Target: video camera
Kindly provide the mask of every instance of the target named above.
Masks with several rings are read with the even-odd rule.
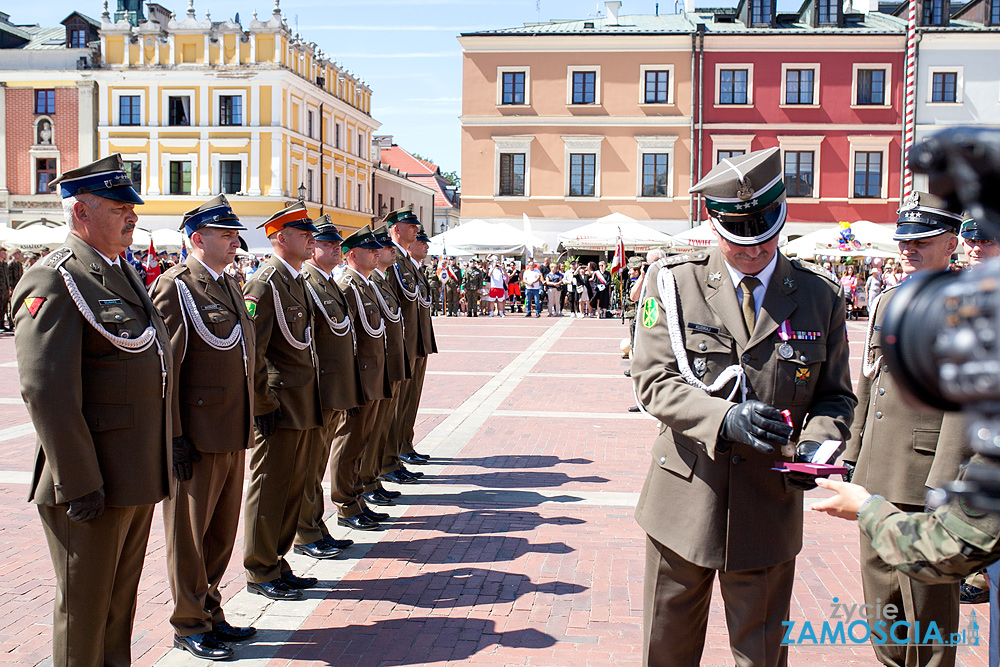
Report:
[[[972,448],[989,459],[989,465],[970,465],[963,480],[945,486],[945,495],[965,497],[969,504],[982,510],[1000,512],[1000,259],[995,259],[960,274],[947,271],[915,276],[901,286],[887,309],[883,330],[886,360],[910,398],[939,410],[964,412]],[[942,131],[908,152],[911,171],[929,175],[929,192],[944,199],[953,212],[967,211],[990,236],[1000,239],[1000,130],[959,127]]]

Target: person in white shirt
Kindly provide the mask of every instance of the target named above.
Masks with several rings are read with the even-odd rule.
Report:
[[[541,307],[541,274],[536,263],[528,266],[522,273],[522,280],[526,288],[526,317],[531,317],[532,303],[535,303],[535,313],[536,317],[540,317]]]

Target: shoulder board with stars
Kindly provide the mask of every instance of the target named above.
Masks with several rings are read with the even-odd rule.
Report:
[[[659,260],[656,263],[657,266],[662,266],[669,267],[691,262],[698,262],[703,261],[708,258],[708,254],[704,252],[699,252],[695,253],[684,253],[667,257]]]
[[[59,248],[48,255],[45,259],[44,266],[51,268],[57,268],[66,261],[69,257],[73,256],[73,250],[65,246]]]
[[[263,282],[269,282],[276,270],[275,266],[269,266],[254,273],[254,278],[259,280]]]
[[[187,270],[188,268],[185,264],[181,263],[174,266],[167,270],[163,275],[169,278],[173,278],[179,275]]]
[[[794,267],[800,270],[807,271],[822,277],[830,281],[839,286],[839,282],[834,274],[826,269],[819,265],[796,259],[791,260],[793,267]]]

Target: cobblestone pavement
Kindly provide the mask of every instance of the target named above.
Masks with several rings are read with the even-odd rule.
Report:
[[[623,666],[640,664],[643,534],[631,517],[658,424],[625,411],[634,399],[617,346],[627,330],[619,321],[509,317],[434,319],[442,353],[431,358],[417,430],[418,450],[434,457],[423,483],[400,488],[405,493],[385,531],[349,535],[358,542],[340,560],[319,562],[290,554],[295,573],[320,577],[321,584],[300,601],[272,603],[245,592],[240,556],[234,557],[222,588],[229,620],[261,629],[254,642],[236,647],[241,664],[368,666],[391,665],[452,665]],[[0,662],[31,665],[48,664],[53,575],[36,510],[25,502],[35,440],[19,393],[11,334],[0,334],[0,436],[5,453],[0,476]],[[799,555],[791,619],[819,623],[829,616],[831,600],[861,601],[856,524],[806,512],[804,551]],[[202,665],[201,661],[171,647],[170,596],[166,583],[162,521],[157,511],[139,594],[132,656],[137,665]],[[790,661],[793,665],[877,665],[868,645],[791,648]],[[712,604],[704,665],[732,665],[720,596]],[[987,665],[985,646],[960,649],[960,665]],[[856,378],[865,321],[849,323]],[[984,637],[988,626],[985,604],[975,607]]]

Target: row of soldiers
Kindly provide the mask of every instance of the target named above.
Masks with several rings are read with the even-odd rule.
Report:
[[[389,516],[371,505],[392,505],[401,492],[384,488],[382,481],[413,484],[422,474],[408,471],[403,463],[425,463],[430,458],[413,450],[413,428],[429,355],[437,351],[431,321],[429,287],[419,267],[429,247],[420,222],[409,209],[391,212],[377,230],[367,226],[343,238],[326,215],[313,222],[302,202],[283,209],[262,224],[274,251],[243,288],[224,270],[235,258],[244,228],[223,194],[184,214],[182,228],[191,241],[188,259],[164,272],[147,292],[137,272],[119,256],[131,243],[139,198],[117,154],[61,175],[52,185],[60,188],[70,230],[66,243],[26,273],[14,293],[15,340],[22,392],[38,437],[30,500],[37,504],[56,573],[53,665],[128,665],[138,586],[155,504],[163,500],[168,578],[173,598],[174,646],[206,659],[225,659],[235,654],[229,643],[249,639],[257,630],[228,623],[218,589],[234,548],[242,498],[246,451],[250,450],[250,474],[244,512],[244,563],[248,591],[275,600],[298,600],[318,579],[296,575],[285,556],[291,551],[317,559],[335,558],[354,542],[332,537],[324,521],[323,477],[328,467],[338,524],[357,530],[378,530]],[[336,280],[331,276],[344,260],[347,266]]]

